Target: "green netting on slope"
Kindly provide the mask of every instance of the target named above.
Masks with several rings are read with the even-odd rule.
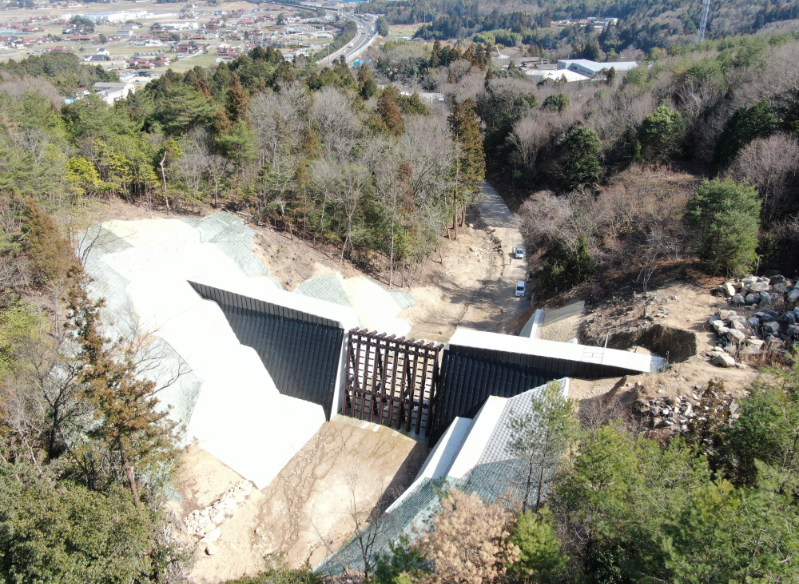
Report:
[[[88,291],[93,299],[105,299],[105,306],[103,310],[104,334],[112,338],[126,335],[132,327],[132,309],[125,289],[129,281],[104,262],[103,258],[108,254],[123,251],[132,247],[128,242],[102,227],[94,226],[89,229],[79,238],[78,245],[79,257],[83,260],[85,272],[92,278],[88,285]]]
[[[374,282],[388,292],[388,293],[401,309],[416,305],[417,302],[411,293],[402,291],[397,289],[391,289],[377,282]]]
[[[93,299],[104,298],[105,304],[101,312],[103,321],[103,334],[109,338],[130,338],[138,328],[127,291],[129,281],[103,260],[107,255],[123,251],[134,247],[122,238],[100,226],[94,226],[86,231],[79,239],[78,246],[85,270],[91,279],[88,285],[88,292]],[[171,407],[170,418],[187,427],[198,398],[203,381],[193,373],[169,343],[159,337],[155,338],[139,351],[138,360],[144,364],[143,376],[162,386],[174,380],[167,388],[161,390],[157,396],[164,408]]]
[[[161,409],[171,409],[170,417],[184,427],[178,429],[182,442],[200,393],[204,380],[192,371],[183,359],[168,342],[159,337],[154,337],[152,341],[142,349],[138,359],[144,364],[145,371],[143,376],[156,383],[156,387],[161,388],[156,394]]]
[[[342,277],[338,274],[327,274],[329,275],[318,276],[307,280],[303,282],[296,288],[295,293],[348,307],[353,309],[353,305],[348,297],[344,287]]]
[[[468,494],[476,493],[485,500],[492,501],[505,497],[517,498],[518,494],[513,482],[519,471],[514,466],[515,461],[502,461],[476,467],[462,479],[434,480],[427,479],[395,509],[389,514],[384,514],[378,530],[373,548],[373,558],[380,554],[389,553],[389,544],[398,542],[401,536],[406,536],[412,542],[426,529],[431,528],[434,516],[442,509],[440,498],[443,489],[456,488]],[[358,570],[363,570],[363,560],[358,538],[354,537],[338,550],[315,567],[314,572],[333,576],[341,574],[347,568]]]
[[[280,284],[258,258],[252,250],[253,238],[256,232],[245,225],[243,221],[226,212],[221,212],[200,219],[194,218],[182,218],[181,220],[197,229],[200,234],[201,242],[214,244],[237,264],[244,274],[248,276],[267,276],[280,289]]]

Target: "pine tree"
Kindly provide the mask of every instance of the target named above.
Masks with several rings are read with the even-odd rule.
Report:
[[[563,395],[562,389],[557,381],[552,381],[543,388],[540,395],[532,398],[531,413],[511,416],[509,423],[511,434],[508,451],[519,460],[517,484],[522,493],[522,512],[530,510],[538,512],[546,489],[546,483],[555,473],[562,455],[567,451],[570,441],[574,438],[576,431],[576,424],[574,420],[572,402]]]
[[[687,204],[686,219],[695,236],[697,252],[710,272],[725,272],[735,276],[747,273],[754,265],[757,259],[756,249],[758,242],[757,238],[761,205],[756,189],[746,183],[740,184],[730,179],[704,181],[694,196]]]
[[[168,411],[159,411],[154,382],[137,378],[134,361],[135,356],[131,349],[122,350],[100,333],[102,300],[93,302],[89,299],[83,278],[77,270],[73,270],[76,280],[68,295],[67,302],[71,329],[80,348],[77,359],[80,363],[81,379],[86,385],[85,398],[96,406],[99,425],[91,432],[122,464],[136,507],[142,508],[136,477],[136,468],[148,468],[171,459],[174,452],[174,429],[176,424],[168,419]]]

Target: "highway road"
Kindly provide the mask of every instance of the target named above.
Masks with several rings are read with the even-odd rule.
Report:
[[[376,22],[362,15],[340,13],[342,17],[355,21],[358,26],[358,33],[354,39],[347,45],[330,54],[317,62],[320,67],[328,66],[342,55],[344,55],[347,62],[351,63],[373,42],[377,35],[377,29]]]

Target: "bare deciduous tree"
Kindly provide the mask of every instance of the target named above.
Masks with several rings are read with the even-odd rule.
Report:
[[[443,509],[433,519],[433,529],[422,536],[418,545],[435,564],[435,570],[429,577],[430,582],[436,584],[481,584],[485,582],[493,582],[505,575],[507,567],[518,558],[518,548],[507,541],[509,535],[508,527],[513,513],[497,503],[487,504],[475,493],[468,495],[454,488],[442,502]]]
[[[758,138],[743,148],[736,157],[728,171],[728,175],[739,181],[749,180],[753,183],[763,201],[761,216],[763,220],[770,221],[781,218],[796,211],[798,207],[797,198],[799,191],[796,182],[799,171],[799,141],[787,134],[781,133],[765,138]]]

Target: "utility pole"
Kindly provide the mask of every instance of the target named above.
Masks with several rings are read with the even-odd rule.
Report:
[[[703,42],[705,39],[706,29],[710,6],[710,0],[703,0],[702,16],[701,17],[699,34],[697,43]]]

